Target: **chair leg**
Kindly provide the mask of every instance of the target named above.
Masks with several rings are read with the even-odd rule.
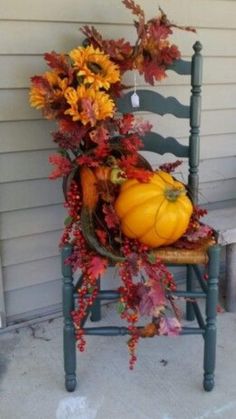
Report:
[[[101,320],[101,301],[100,299],[96,299],[91,308],[91,318],[90,316],[91,321],[96,322]],[[98,293],[100,290],[100,279],[98,279],[97,281],[98,289]]]
[[[75,330],[72,318],[71,313],[74,309],[74,301],[73,294],[74,290],[73,281],[72,270],[70,265],[65,265],[65,261],[71,254],[72,249],[70,245],[63,247],[62,256],[62,262],[63,284],[63,304],[64,326],[63,340],[64,346],[64,359],[65,381],[65,386],[67,391],[72,392],[74,391],[77,383],[76,378],[76,347]]]
[[[191,265],[187,265],[187,285],[186,290],[189,291],[193,291],[193,281],[194,273],[193,268]],[[193,321],[195,317],[194,312],[193,306],[191,302],[187,302],[186,305],[186,319],[189,321]]]
[[[207,296],[206,301],[206,325],[204,339],[204,377],[203,386],[206,391],[211,391],[214,386],[214,376],[216,353],[216,317],[217,313],[218,293],[218,280],[220,260],[220,246],[216,245],[210,247],[208,252],[209,256],[208,284]]]

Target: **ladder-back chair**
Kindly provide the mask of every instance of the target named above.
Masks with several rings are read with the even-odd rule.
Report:
[[[191,61],[178,60],[169,68],[180,75],[190,75],[191,81],[190,103],[187,107],[173,97],[165,98],[158,93],[148,90],[137,90],[140,101],[140,107],[133,109],[131,102],[131,91],[118,101],[118,109],[123,113],[131,113],[135,110],[152,112],[160,115],[171,114],[178,118],[189,119],[190,128],[189,145],[182,145],[173,137],[165,138],[158,134],[153,132],[148,133],[143,140],[145,150],[160,154],[171,153],[178,157],[189,159],[188,191],[194,205],[198,203],[198,190],[199,178],[198,174],[199,158],[201,99],[202,65],[201,44],[197,42],[193,45],[194,53]],[[161,248],[156,251],[161,258],[164,254],[164,262],[170,265],[186,265],[186,291],[177,291],[173,294],[189,299],[186,305],[186,320],[197,320],[199,327],[183,327],[181,334],[187,335],[194,334],[202,334],[204,346],[204,373],[203,386],[206,391],[211,391],[214,386],[214,377],[216,346],[216,320],[218,296],[218,281],[220,254],[220,248],[217,243],[199,251],[183,249],[183,257],[176,257],[175,249],[171,246],[168,251],[163,253]],[[70,256],[73,250],[72,245],[65,245],[62,251],[63,293],[64,337],[64,353],[65,383],[67,391],[74,391],[76,384],[76,349],[75,332],[71,314],[74,309],[77,296],[77,290],[81,283],[81,277],[74,286],[71,266],[65,264],[65,260]],[[96,300],[91,309],[91,321],[97,321],[101,320],[101,300],[116,300],[119,296],[118,291],[108,290],[100,290]],[[83,327],[86,335],[99,335],[112,336],[129,334],[128,328],[124,327],[110,326],[106,327]],[[203,277],[199,265],[208,263],[208,281]],[[205,299],[205,316],[201,313],[197,299]],[[194,279],[198,280],[201,291],[194,290],[193,283]]]

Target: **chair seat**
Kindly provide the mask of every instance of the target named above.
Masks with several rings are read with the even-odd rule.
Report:
[[[203,241],[198,244],[194,245],[194,248],[188,249],[190,248],[179,248],[172,246],[161,247],[153,251],[164,263],[177,265],[188,264],[207,264],[209,259],[208,254],[208,248],[216,243],[215,239],[209,238]]]

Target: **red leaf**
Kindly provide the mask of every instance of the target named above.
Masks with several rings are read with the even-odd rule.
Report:
[[[149,296],[151,297],[154,306],[164,305],[166,301],[165,298],[165,296],[162,285],[161,285],[160,281],[150,281],[150,287]]]
[[[133,115],[129,113],[128,114],[124,114],[123,117],[118,120],[118,123],[119,131],[121,135],[125,135],[129,133],[132,130],[134,121],[134,115]]]
[[[95,124],[96,122],[96,116],[94,107],[91,99],[87,98],[83,98],[81,101],[81,105],[83,110],[86,114],[86,116],[94,127]]]
[[[135,118],[133,129],[138,135],[143,136],[147,133],[150,132],[153,126],[149,121],[144,121],[141,119]]]
[[[80,155],[76,160],[76,161],[79,166],[84,165],[90,167],[96,167],[100,164],[96,161],[95,161],[93,156],[84,155]]]
[[[33,86],[41,89],[47,91],[51,92],[51,87],[47,79],[43,76],[36,76],[38,75],[31,77],[31,81]]]
[[[132,179],[134,178],[141,182],[148,182],[153,174],[152,172],[141,168],[129,167],[127,167],[125,171],[126,173],[127,178]]]
[[[187,231],[184,236],[189,242],[196,242],[201,239],[206,238],[210,236],[212,232],[212,228],[210,226],[203,224],[202,224],[198,226],[198,228]]]
[[[132,14],[136,15],[136,16],[144,18],[144,12],[139,5],[134,2],[134,0],[122,0],[123,3],[126,7],[132,11]]]
[[[180,160],[177,160],[177,161],[169,163],[165,163],[159,166],[159,169],[165,172],[170,173],[172,172],[179,166],[184,162]]]
[[[54,51],[50,52],[52,53],[45,53],[44,56],[45,60],[46,60],[48,65],[59,73],[61,73],[66,76],[71,80],[73,72],[73,71],[69,64],[66,56],[62,54],[59,54]]]
[[[99,126],[99,127],[91,131],[90,134],[89,134],[92,141],[97,144],[106,143],[108,142],[109,138],[109,131],[105,128],[103,126]]]
[[[72,165],[70,160],[58,153],[56,153],[49,156],[49,162],[55,166],[54,170],[52,172],[49,177],[51,179],[56,179],[56,178],[68,175],[71,171],[72,169]]]
[[[159,335],[176,336],[180,334],[181,329],[181,325],[177,318],[173,318],[161,317],[159,324]]]
[[[94,230],[96,231],[96,234],[98,238],[101,243],[101,244],[105,246],[107,243],[107,234],[104,230],[98,229]]]
[[[142,141],[137,134],[132,134],[125,138],[122,138],[120,141],[122,145],[123,150],[128,152],[129,153],[134,153],[138,150],[143,147],[143,143]]]
[[[166,302],[165,295],[162,286],[159,281],[148,281],[146,284],[140,283],[138,285],[138,290],[137,292],[140,299],[139,306],[139,310],[141,315],[155,315],[155,309],[162,306],[165,306]]]
[[[139,311],[141,316],[146,315],[152,315],[152,312],[154,307],[153,302],[148,292],[148,291],[147,287],[144,284],[140,283],[138,289],[138,295],[140,298],[139,307],[138,305]]]
[[[121,158],[120,163],[120,167],[124,169],[125,170],[131,166],[133,166],[137,164],[138,159],[138,155],[136,154],[131,154],[133,155],[123,156]]]
[[[116,228],[119,224],[119,220],[117,215],[114,209],[111,205],[104,204],[103,207],[103,212],[105,216],[104,218],[108,228]]]
[[[99,277],[101,275],[106,271],[108,264],[108,263],[107,259],[99,257],[100,256],[95,256],[93,257],[92,257],[88,270],[88,274],[95,278]]]
[[[141,69],[137,68],[140,72],[140,74],[143,74],[146,82],[152,85],[154,85],[154,80],[159,81],[165,78],[166,76],[166,74],[165,67],[154,62],[145,60]]]

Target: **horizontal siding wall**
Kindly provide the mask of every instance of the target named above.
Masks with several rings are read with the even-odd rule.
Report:
[[[65,213],[60,181],[48,181],[50,170],[47,157],[55,148],[49,134],[55,129],[54,123],[43,120],[40,113],[30,108],[28,102],[29,78],[46,70],[43,58],[44,52],[53,50],[66,52],[82,42],[83,37],[78,29],[84,24],[94,24],[104,37],[115,38],[124,37],[133,42],[135,38],[131,15],[118,0],[69,0],[65,3],[61,0],[55,0],[35,2],[33,6],[31,0],[0,2],[0,66],[1,70],[0,85],[0,231],[3,283],[6,309],[8,321],[30,317],[35,311],[39,314],[59,307],[61,301],[60,272],[60,258],[57,244],[60,236]],[[176,31],[172,38],[179,46],[185,59],[189,59],[192,53],[192,44],[198,39],[203,43],[204,72],[201,152],[200,201],[205,204],[214,204],[220,201],[229,201],[236,198],[236,166],[235,162],[236,148],[236,18],[236,2],[227,0],[160,0],[159,4],[166,12],[171,20],[183,25],[191,25],[197,27],[197,34]],[[157,131],[166,136],[175,134],[184,145],[188,140],[188,127],[184,121],[176,121],[172,116],[156,117],[144,114],[153,124]],[[189,90],[187,77],[180,77],[170,71],[169,77],[154,88],[165,96],[176,95],[184,102],[188,104]],[[157,5],[156,0],[140,0],[139,4],[143,6],[148,17],[154,16]],[[163,158],[151,155],[150,159],[155,167],[163,162]],[[177,173],[181,179],[186,179],[187,169],[185,164]],[[127,74],[124,81],[133,84],[133,74]],[[138,78],[138,86],[145,86],[142,78]],[[164,160],[171,160],[172,156],[166,156]]]

